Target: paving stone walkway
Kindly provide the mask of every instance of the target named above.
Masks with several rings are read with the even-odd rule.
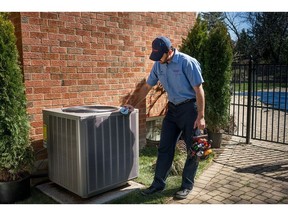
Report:
[[[255,140],[251,140],[251,144],[245,144],[245,140],[238,137],[233,137],[228,141],[224,141],[220,149],[216,150],[217,156],[209,167],[196,179],[193,191],[189,195],[187,199],[181,200],[176,200],[172,197],[169,203],[174,204],[288,204],[288,145],[267,142]]]

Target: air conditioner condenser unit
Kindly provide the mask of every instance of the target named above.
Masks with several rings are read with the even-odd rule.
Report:
[[[137,109],[125,116],[119,112],[119,107],[103,106],[98,105],[96,106],[82,106],[63,108],[43,109],[43,140],[48,152],[49,179],[53,182],[78,195],[83,198],[87,198],[107,191],[123,185],[128,181],[137,177],[139,170],[138,166],[139,158],[139,113]]]

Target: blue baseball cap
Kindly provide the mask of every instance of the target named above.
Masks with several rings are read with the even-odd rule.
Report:
[[[149,58],[154,61],[159,61],[162,57],[164,53],[168,53],[172,45],[170,40],[166,37],[162,36],[158,36],[152,43],[152,51]]]

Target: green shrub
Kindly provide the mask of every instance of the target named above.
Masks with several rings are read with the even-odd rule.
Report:
[[[210,30],[208,30],[208,24],[206,20],[202,20],[198,15],[197,21],[193,27],[189,32],[186,39],[182,39],[182,44],[179,50],[195,58],[200,62],[204,81],[203,87],[205,92],[205,117],[207,128],[210,132],[219,132],[227,126],[229,119],[230,91],[230,84],[232,73],[231,69],[232,59],[232,47],[231,40],[226,27],[222,22],[216,22]]]
[[[199,16],[198,17],[195,24],[191,30],[189,31],[186,39],[182,39],[182,45],[181,45],[179,50],[182,52],[187,54],[195,58],[202,64],[204,59],[204,53],[205,49],[204,49],[208,36],[208,25],[206,21],[201,20]]]
[[[229,115],[230,97],[231,99],[230,90],[230,85],[232,74],[231,66],[232,62],[233,53],[232,52],[231,40],[226,27],[224,24],[219,22],[209,33],[208,39],[206,43],[204,56],[203,75],[205,81],[204,85],[206,106],[205,107],[205,117],[207,125],[208,130],[212,132],[220,132],[220,130],[226,127],[229,121]]]
[[[16,46],[16,38],[14,34],[14,26],[8,18],[8,13],[0,13],[0,181],[6,181],[15,180],[19,178],[23,172],[30,171],[31,165],[33,164],[34,158],[33,150],[29,141],[29,122],[26,110],[26,103],[25,90],[22,73],[18,61],[18,52]]]

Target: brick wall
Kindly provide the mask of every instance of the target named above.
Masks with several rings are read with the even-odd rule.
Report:
[[[196,14],[192,12],[183,13],[167,12],[156,13],[140,12],[93,12],[21,12],[11,14],[11,19],[15,25],[18,41],[17,45],[19,50],[23,67],[28,105],[27,109],[30,115],[31,129],[31,138],[36,149],[42,147],[42,109],[46,108],[96,104],[113,105],[119,106],[127,96],[133,92],[139,83],[148,76],[153,62],[148,59],[151,51],[151,42],[157,35],[165,35],[169,37],[175,47],[179,47],[194,23]],[[146,101],[139,105],[140,111],[140,147],[145,146]],[[160,102],[148,115],[155,115],[162,109]]]

